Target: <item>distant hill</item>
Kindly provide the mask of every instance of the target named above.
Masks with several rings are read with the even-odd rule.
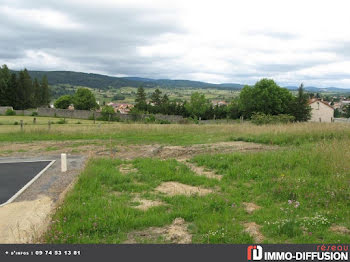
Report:
[[[311,92],[326,92],[343,93],[350,93],[350,89],[346,89],[334,87],[321,88],[312,86],[306,86],[308,87],[304,87],[306,91]],[[284,87],[290,90],[294,90],[293,91],[298,89],[298,87],[296,86],[286,86]]]
[[[35,78],[41,79],[43,75],[47,76],[50,85],[67,84],[74,86],[84,86],[97,89],[119,88],[124,87],[138,87],[142,86],[145,88],[153,88],[157,87],[164,88],[194,88],[203,89],[210,88],[226,90],[239,90],[243,88],[244,84],[230,83],[215,84],[197,81],[185,80],[155,79],[136,77],[115,77],[98,74],[67,71],[28,71],[32,78],[37,77]],[[345,89],[333,87],[323,88],[314,87],[310,86],[311,87],[305,87],[305,90],[311,92],[323,92],[346,93],[350,93],[350,89]],[[290,90],[297,90],[298,86],[286,86],[284,87]]]
[[[43,75],[47,76],[50,85],[65,84],[69,84],[75,86],[85,86],[98,89],[119,88],[128,86],[131,87],[137,87],[142,86],[146,88],[160,87],[165,88],[210,88],[234,90],[238,90],[244,87],[243,85],[234,83],[228,84],[215,84],[196,81],[184,80],[155,79],[142,78],[138,77],[115,77],[97,74],[66,71],[28,71],[32,78],[37,77],[39,80]]]

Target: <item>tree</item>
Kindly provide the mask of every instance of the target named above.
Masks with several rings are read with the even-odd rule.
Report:
[[[304,93],[304,87],[302,83],[298,89],[298,93],[297,97],[293,98],[293,99],[290,104],[290,113],[295,117],[295,121],[308,121],[311,117],[311,108],[308,104],[308,95]]]
[[[143,87],[139,87],[137,91],[135,102],[135,108],[141,111],[145,111],[147,110],[147,106],[146,97],[145,91]]]
[[[262,79],[253,86],[245,86],[242,90],[240,94],[240,109],[245,117],[250,118],[252,114],[258,112],[271,115],[285,114],[289,113],[290,106],[290,102],[293,97],[291,93],[286,89],[280,87],[271,79]]]
[[[85,88],[79,88],[75,94],[74,97],[73,101],[74,105],[74,108],[78,110],[88,110],[95,109],[99,108],[99,105],[97,103],[94,95],[89,89]]]
[[[18,86],[17,93],[17,99],[15,107],[21,110],[26,109],[32,107],[33,101],[33,87],[31,78],[27,70],[25,68],[24,70],[19,72]]]
[[[151,96],[151,102],[154,103],[155,106],[160,106],[161,104],[161,96],[162,92],[157,88]]]
[[[0,67],[0,105],[8,106],[10,102],[9,99],[9,81],[11,76],[8,68],[6,65],[2,65],[4,66]]]
[[[40,85],[41,93],[41,98],[39,104],[39,106],[47,106],[50,102],[50,91],[47,78],[45,74],[42,78]]]
[[[14,73],[12,73],[8,84],[7,96],[6,94],[8,101],[8,105],[12,106],[12,107],[16,108],[16,106],[18,99],[18,86],[17,75]]]
[[[37,107],[41,105],[42,100],[42,96],[41,87],[37,79],[38,78],[35,78],[33,84],[33,90],[34,94],[33,101],[33,106]]]
[[[70,95],[64,95],[60,97],[55,101],[54,106],[56,108],[63,109],[67,109],[73,102],[73,97]]]
[[[350,104],[346,105],[348,106],[345,106],[344,110],[345,116],[346,118],[350,118]]]
[[[189,115],[193,117],[197,118],[201,117],[202,118],[209,109],[211,104],[210,103],[205,97],[204,94],[200,94],[199,92],[194,92],[191,96],[190,102],[185,104],[185,107]]]
[[[104,106],[101,111],[102,116],[102,120],[109,121],[109,120],[113,120],[113,117],[115,113],[114,108],[111,106]]]
[[[228,105],[227,112],[227,116],[232,119],[236,119],[240,118],[241,114],[240,108],[239,105],[238,100],[234,100]]]

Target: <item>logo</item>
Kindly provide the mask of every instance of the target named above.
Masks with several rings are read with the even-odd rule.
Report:
[[[261,246],[259,245],[249,245],[247,249],[247,259],[250,260],[261,260],[263,257],[263,250]]]

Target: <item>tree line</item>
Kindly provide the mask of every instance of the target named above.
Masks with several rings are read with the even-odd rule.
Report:
[[[310,119],[311,115],[311,109],[308,103],[309,97],[304,91],[303,84],[300,85],[297,96],[293,96],[290,91],[277,85],[272,79],[262,79],[253,86],[245,86],[241,91],[239,97],[233,100],[227,105],[213,105],[202,93],[194,92],[191,96],[190,101],[170,101],[166,94],[162,95],[161,91],[157,88],[151,96],[150,102],[147,102],[145,91],[143,87],[138,88],[135,101],[135,110],[142,112],[166,114],[171,115],[181,115],[185,117],[191,117],[195,119],[223,119],[227,118],[236,119],[241,117],[250,118],[257,113],[275,116],[280,115],[287,115],[292,116],[295,121],[306,121]]]
[[[40,82],[37,78],[32,79],[26,69],[22,70],[17,74],[13,72],[11,72],[7,66],[3,65],[0,69],[0,106],[11,106],[15,109],[22,110],[30,108],[34,108],[44,106],[48,106],[50,101],[50,92],[48,84],[47,77],[43,76]]]

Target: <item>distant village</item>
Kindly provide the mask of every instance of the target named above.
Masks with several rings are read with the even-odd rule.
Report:
[[[308,104],[311,108],[311,117],[310,122],[334,122],[337,117],[335,113],[337,111],[338,114],[345,114],[345,108],[350,105],[350,99],[344,96],[334,97],[332,98],[340,101],[334,102],[325,101],[321,98],[314,98],[310,99]],[[129,114],[135,105],[130,103],[118,103],[110,102],[105,105],[112,107],[115,113],[124,114]],[[211,102],[213,106],[228,106],[229,104],[228,102],[221,100],[213,100]],[[74,105],[70,105],[67,110],[74,110]],[[51,107],[54,108],[54,104],[51,104]],[[101,112],[101,109],[98,109],[97,112]],[[150,101],[150,105],[155,106]],[[96,102],[99,104],[99,101]]]

